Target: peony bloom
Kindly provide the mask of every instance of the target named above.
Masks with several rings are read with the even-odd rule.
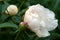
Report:
[[[9,15],[12,15],[10,16],[15,15],[18,13],[18,9],[17,6],[13,5],[9,5],[7,8],[7,11],[4,12],[7,14],[9,13]]]
[[[24,22],[27,22],[28,26],[29,24],[28,28],[34,32],[35,32],[38,37],[45,37],[50,35],[48,31],[52,31],[53,30],[57,27],[58,23],[58,21],[59,20],[55,19],[55,15],[53,11],[50,10],[39,4],[35,5],[33,5],[29,7],[29,8],[26,12],[24,18]]]

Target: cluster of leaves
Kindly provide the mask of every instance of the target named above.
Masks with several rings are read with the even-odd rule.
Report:
[[[0,1],[0,40],[54,40],[60,40],[60,0],[4,0]],[[40,4],[46,7],[46,8],[50,8],[49,9],[54,11],[56,15],[56,18],[59,20],[58,25],[58,26],[55,30],[51,31],[50,32],[51,35],[49,37],[41,38],[37,37],[35,33],[34,33],[30,30],[26,28],[20,32],[19,31],[18,28],[19,30],[19,23],[23,21],[23,18],[22,18],[24,14],[28,7],[28,6],[33,5],[35,4]],[[12,16],[12,17],[8,15],[7,15],[4,13],[6,9],[9,5],[12,5],[10,4],[16,5],[18,7],[19,11],[17,15],[16,16]],[[19,33],[18,37],[17,35]],[[16,35],[17,37],[17,39],[16,39]],[[21,29],[20,28],[20,30],[21,30]],[[18,32],[17,32],[17,31],[18,31]]]

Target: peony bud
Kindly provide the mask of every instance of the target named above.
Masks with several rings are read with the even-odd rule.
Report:
[[[46,37],[50,35],[50,33],[48,31],[54,30],[57,26],[58,25],[58,21],[59,20],[55,19],[55,15],[53,11],[50,10],[39,4],[31,6],[29,8],[26,12],[24,18],[24,22],[28,22],[26,23],[30,26],[28,26],[30,30],[31,30],[36,33],[37,36],[40,37]]]
[[[6,8],[8,9],[4,12],[7,14],[11,15],[12,16],[17,14],[18,13],[18,9],[17,6],[13,5],[10,5]]]
[[[27,23],[26,22],[22,22],[18,25],[21,26],[27,26]]]

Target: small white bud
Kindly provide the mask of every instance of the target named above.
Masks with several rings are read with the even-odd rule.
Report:
[[[4,12],[7,14],[11,15],[12,16],[17,14],[18,13],[18,9],[17,6],[13,5],[10,5],[6,8],[8,9]]]

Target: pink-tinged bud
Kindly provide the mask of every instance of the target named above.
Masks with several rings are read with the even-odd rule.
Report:
[[[21,22],[20,25],[25,26],[27,26],[27,23],[25,22]]]

